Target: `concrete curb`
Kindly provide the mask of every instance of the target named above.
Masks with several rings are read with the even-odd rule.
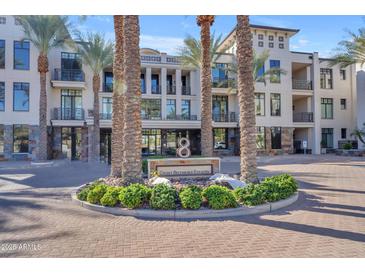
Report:
[[[244,216],[258,214],[269,213],[275,210],[289,206],[298,200],[299,192],[296,193],[287,199],[271,203],[267,203],[262,205],[251,207],[242,206],[237,208],[224,209],[220,210],[205,209],[195,210],[164,210],[142,209],[131,209],[116,207],[106,207],[85,202],[77,199],[77,190],[74,190],[71,195],[73,202],[81,206],[90,210],[121,216],[130,216],[149,219],[171,219],[175,220],[194,219],[203,219],[226,218]]]

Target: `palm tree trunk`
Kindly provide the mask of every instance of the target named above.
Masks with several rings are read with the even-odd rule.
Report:
[[[141,106],[140,73],[140,66],[139,33],[140,35],[139,24],[139,17],[130,15],[124,17],[124,74],[126,83],[125,104],[124,116],[129,118],[124,120],[124,149],[123,172],[123,179],[125,182],[132,183],[141,181],[141,169],[142,165],[141,152],[142,139]]]
[[[39,110],[39,134],[38,159],[41,160],[47,160],[48,141],[47,126],[47,103],[46,80],[46,75],[48,71],[48,59],[46,55],[40,54],[38,58],[38,70],[40,74],[40,87]]]
[[[123,90],[124,56],[123,58],[124,52],[124,40],[123,27],[124,17],[120,15],[115,15],[114,18],[115,42],[115,49],[113,71],[114,82],[113,87],[113,102],[112,125],[112,142],[111,146],[112,150],[111,161],[111,176],[122,177],[122,173],[123,151],[123,138],[124,118],[123,111],[124,113],[123,104]]]
[[[203,156],[210,157],[213,155],[213,142],[212,119],[212,104],[211,81],[211,69],[210,46],[210,27],[214,20],[214,16],[204,15],[206,16],[197,16],[197,22],[201,29],[200,33],[201,37],[202,53],[202,63],[200,80],[201,82],[201,153]]]
[[[253,61],[252,38],[249,23],[249,16],[237,15],[237,22],[236,36],[237,48],[237,64],[238,68],[237,72],[238,84],[238,92],[240,117],[239,121],[240,127],[240,152],[241,160],[240,158],[241,180],[253,181],[257,180],[256,170],[257,166],[256,159],[256,127],[255,120],[254,87],[252,68]]]
[[[93,117],[94,124],[92,142],[92,160],[95,161],[99,161],[100,153],[100,122],[99,115],[100,117],[99,110],[99,100],[100,80],[100,76],[96,73],[93,77],[93,91],[94,99],[93,106],[94,110]]]

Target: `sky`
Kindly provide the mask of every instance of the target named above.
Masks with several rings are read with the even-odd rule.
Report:
[[[265,15],[261,16],[250,16],[250,23],[269,26],[300,29],[299,33],[292,37],[290,43],[290,50],[296,51],[311,52],[317,51],[321,57],[331,57],[338,46],[339,41],[349,38],[348,31],[356,32],[360,28],[365,27],[365,16],[359,16],[268,16]],[[189,34],[199,39],[199,28],[196,24],[195,16],[154,16],[140,16],[140,47],[147,47],[171,54],[176,54],[178,48],[182,46],[184,38]],[[80,23],[75,16],[70,18],[81,32],[99,32],[103,33],[107,39],[114,40],[113,20],[112,16],[97,16],[88,16],[84,22]],[[211,29],[217,36],[221,34],[223,38],[233,29],[236,20],[236,16],[221,16],[217,15]]]

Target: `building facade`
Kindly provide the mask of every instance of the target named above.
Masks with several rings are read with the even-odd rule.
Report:
[[[363,91],[356,87],[358,74],[354,65],[341,69],[337,66],[330,67],[328,59],[319,58],[318,53],[293,52],[289,50],[290,38],[299,30],[251,25],[255,52],[270,51],[263,70],[280,67],[285,73],[278,74],[264,82],[255,82],[255,104],[257,131],[257,146],[260,153],[269,154],[294,153],[321,153],[321,146],[330,149],[339,148],[345,142],[351,140],[350,134],[362,118],[358,98],[364,98]],[[192,67],[182,67],[178,57],[165,54],[152,49],[141,49],[141,80],[142,101],[141,108],[143,135],[142,140],[142,155],[175,155],[179,137],[186,137],[190,139],[192,154],[200,155],[200,70]],[[39,95],[40,85],[37,63],[38,52],[32,44],[22,40],[22,30],[12,16],[0,16],[0,157],[7,159],[37,159],[39,112]],[[49,72],[47,76],[49,159],[68,158],[72,160],[88,160],[93,123],[93,107],[92,74],[89,68],[83,65],[79,57],[72,49],[54,49],[49,55]],[[228,67],[235,63],[235,29],[222,41],[221,48],[225,53],[220,56],[212,72],[212,119],[214,142],[215,155],[239,155],[238,103],[235,76]],[[112,68],[106,68],[101,75],[102,83],[100,93],[100,157],[103,162],[111,161],[111,124],[113,81]]]

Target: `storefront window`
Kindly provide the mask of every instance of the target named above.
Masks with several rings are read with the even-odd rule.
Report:
[[[259,126],[257,127],[256,128],[256,145],[257,149],[265,149],[265,127]]]
[[[214,149],[226,149],[228,148],[227,143],[228,138],[227,129],[225,128],[214,128],[213,131],[214,145]]]
[[[29,151],[29,130],[27,126],[25,125],[14,125],[13,128],[13,152],[16,153],[28,153]]]
[[[272,127],[271,130],[271,143],[272,149],[281,149],[281,128],[279,127]]]

